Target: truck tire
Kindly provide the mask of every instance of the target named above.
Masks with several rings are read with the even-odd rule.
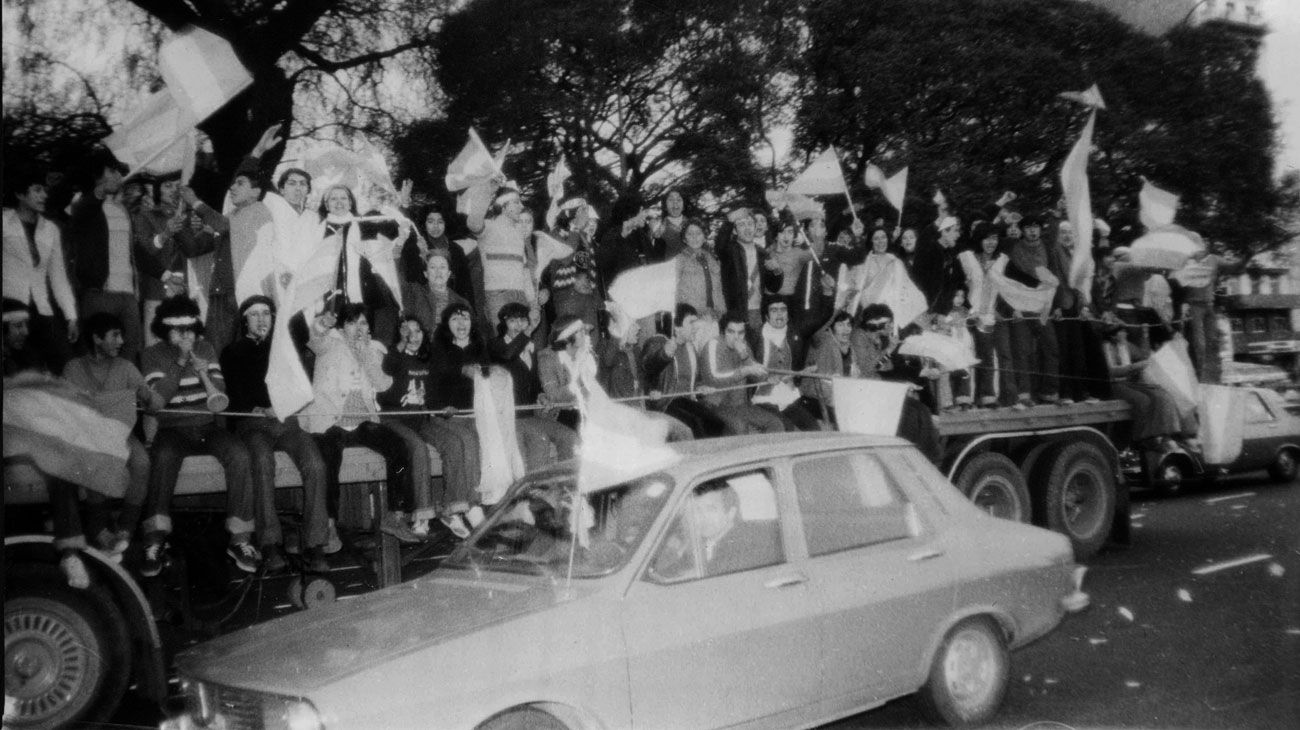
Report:
[[[1107,540],[1114,518],[1117,485],[1106,454],[1096,445],[1086,440],[1062,443],[1049,455],[1047,479],[1035,495],[1043,526],[1068,536],[1073,546],[1076,560],[1083,560],[1095,554]]]
[[[125,620],[109,592],[92,584],[89,590],[70,589],[56,566],[37,565],[16,568],[4,602],[6,694],[16,698],[15,716],[7,719],[6,728],[34,728],[63,727],[78,721],[103,721],[109,718],[122,698],[132,675],[131,649],[125,633]]]
[[[958,489],[980,508],[996,517],[1026,523],[1030,522],[1032,511],[1029,492],[1025,477],[1010,458],[997,452],[986,452],[977,455],[963,466],[956,482]]]

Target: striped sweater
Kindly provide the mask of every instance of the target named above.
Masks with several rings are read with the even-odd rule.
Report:
[[[166,342],[159,342],[147,348],[141,355],[145,383],[161,396],[166,403],[165,409],[206,410],[207,393],[197,373],[189,366],[183,368],[178,364],[180,349]],[[208,361],[208,375],[217,389],[225,393],[225,383],[218,359],[211,343],[200,338],[194,345],[194,355]],[[180,414],[163,412],[158,415],[159,428],[202,426],[212,422],[215,417],[210,413],[190,413]]]

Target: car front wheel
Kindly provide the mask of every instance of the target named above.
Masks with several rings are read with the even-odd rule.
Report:
[[[505,711],[494,716],[478,726],[476,730],[568,730],[568,726],[551,714],[539,708],[525,706]]]
[[[987,721],[996,713],[1004,698],[1008,687],[1010,663],[1005,640],[994,622],[984,616],[963,621],[948,632],[933,659],[928,679],[918,695],[921,710],[932,721],[949,726],[979,725]]]

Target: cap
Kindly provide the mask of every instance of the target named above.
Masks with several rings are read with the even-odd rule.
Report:
[[[258,304],[264,304],[269,308],[272,314],[277,310],[274,301],[269,297],[260,294],[247,297],[239,306],[239,316],[244,316],[248,309]]]

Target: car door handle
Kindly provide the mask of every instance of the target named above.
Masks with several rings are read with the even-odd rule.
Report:
[[[765,583],[764,587],[770,589],[778,589],[790,587],[806,583],[808,579],[805,575],[798,573],[785,575],[770,580]]]
[[[913,562],[921,562],[937,558],[942,556],[945,554],[943,550],[935,549],[928,549],[911,554],[908,559]]]

